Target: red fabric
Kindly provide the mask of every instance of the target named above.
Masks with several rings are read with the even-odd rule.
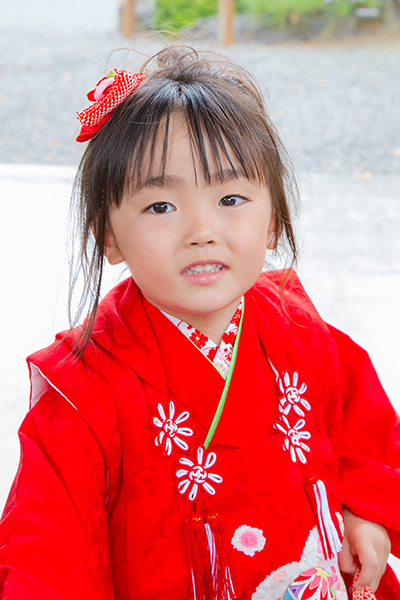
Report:
[[[73,361],[71,337],[60,335],[53,346],[29,357],[33,376],[37,367],[54,388],[37,397],[20,430],[22,453],[21,465],[5,509],[0,530],[1,597],[5,600],[28,598],[91,600],[189,600],[190,582],[183,527],[184,520],[191,515],[194,507],[176,492],[177,460],[185,454],[175,446],[168,457],[154,442],[160,431],[152,424],[160,403],[166,409],[173,400],[177,415],[191,413],[184,425],[191,428],[190,449],[204,442],[225,382],[208,360],[159,311],[143,299],[131,278],[118,285],[105,299],[98,315],[92,340],[81,359]],[[313,408],[307,416],[310,450],[307,463],[326,484],[333,510],[340,511],[343,496],[352,512],[389,526],[395,552],[400,523],[399,497],[387,492],[399,487],[398,436],[396,419],[363,353],[344,334],[326,328],[296,278],[290,278],[282,309],[278,273],[263,274],[256,286],[246,294],[243,327],[235,369],[223,412],[210,448],[218,457],[213,471],[224,477],[211,501],[212,509],[223,516],[229,541],[242,524],[261,529],[266,539],[265,548],[251,556],[232,548],[241,599],[248,600],[269,573],[300,558],[310,531],[316,526],[313,512],[303,488],[303,467],[282,449],[283,435],[272,427],[277,420],[280,393],[267,357],[280,373],[297,371],[307,386],[306,398]],[[377,595],[377,600],[400,598],[399,587]],[[345,436],[343,440],[341,385],[344,392]],[[185,356],[189,369],[178,363],[175,356]],[[374,435],[373,415],[382,416]],[[342,444],[341,483],[337,479]],[[372,487],[369,468],[374,472]],[[365,429],[369,443],[362,437]]]
[[[7,544],[2,553],[2,563],[14,568],[2,567],[2,598],[33,598],[50,599],[82,597],[104,599],[112,598],[112,583],[110,565],[106,506],[105,502],[107,490],[106,473],[102,450],[87,424],[72,406],[66,402],[60,402],[60,396],[53,391],[48,391],[28,414],[20,430],[22,454],[20,467],[4,512],[1,528],[1,545]],[[76,596],[76,584],[79,580],[79,596]]]
[[[400,421],[382,387],[367,353],[342,332],[330,327],[339,351],[341,360],[341,383],[343,399],[343,436],[340,467],[339,471],[343,503],[356,515],[385,525],[390,535],[393,553],[398,556],[400,552],[399,515],[398,503],[400,496]]]

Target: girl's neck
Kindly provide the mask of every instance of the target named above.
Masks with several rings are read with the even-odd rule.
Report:
[[[165,308],[154,304],[148,297],[148,301],[164,312],[168,313],[172,316],[181,320],[193,327],[205,335],[217,345],[219,346],[220,342],[240,303],[240,298],[226,307],[212,313],[198,314],[171,311],[165,310]]]

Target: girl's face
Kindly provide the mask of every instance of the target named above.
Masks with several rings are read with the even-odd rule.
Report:
[[[267,188],[242,176],[236,178],[227,159],[221,156],[224,178],[222,184],[215,175],[210,186],[204,179],[200,165],[196,165],[197,182],[185,123],[179,113],[171,116],[167,162],[164,180],[156,176],[144,182],[140,189],[131,194],[125,193],[120,206],[111,210],[109,217],[110,227],[106,233],[106,255],[111,265],[125,261],[142,293],[153,305],[199,329],[217,343],[237,308],[241,297],[256,281],[264,264],[266,248],[272,246],[274,222],[270,193]],[[153,164],[161,164],[162,141],[155,153]]]

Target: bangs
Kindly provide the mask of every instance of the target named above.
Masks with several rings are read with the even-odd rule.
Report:
[[[159,123],[152,123],[142,131],[141,139],[131,147],[131,161],[127,171],[125,187],[129,194],[133,194],[144,186],[146,182],[155,178],[163,185],[167,172],[168,155],[171,142],[171,136],[175,136],[176,126],[175,116],[182,115],[184,132],[189,142],[196,185],[200,175],[208,186],[216,182],[223,183],[226,177],[226,162],[230,170],[237,177],[241,176],[251,180],[255,180],[264,185],[268,185],[267,174],[260,167],[262,156],[254,156],[253,148],[243,143],[239,136],[230,130],[226,131],[220,124],[217,128],[208,118],[202,120],[191,110],[174,108],[172,112],[166,110]],[[145,152],[141,152],[141,148],[147,148]]]
[[[193,82],[178,81],[149,76],[136,92],[117,108],[101,132],[101,147],[107,146],[115,149],[101,166],[96,158],[97,170],[96,179],[102,181],[103,194],[109,206],[119,206],[125,189],[132,193],[141,188],[145,181],[154,177],[163,179],[166,174],[167,163],[171,132],[171,118],[179,113],[185,123],[190,146],[196,181],[199,175],[199,168],[207,184],[211,184],[216,177],[221,183],[224,179],[223,158],[227,161],[234,173],[268,186],[270,181],[269,165],[276,162],[276,146],[265,125],[265,120],[254,111],[254,104],[249,108],[246,102],[240,102],[231,91],[232,83],[219,82],[219,87]],[[275,153],[274,162],[269,155]]]

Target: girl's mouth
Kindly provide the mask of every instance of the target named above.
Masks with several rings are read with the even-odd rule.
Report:
[[[205,285],[214,283],[222,277],[228,270],[227,266],[218,262],[203,262],[202,265],[200,260],[200,264],[192,263],[192,265],[186,268],[181,274],[185,279],[193,284],[198,284]]]
[[[218,263],[209,263],[211,264],[197,265],[193,266],[186,269],[185,273],[190,276],[194,276],[199,274],[208,273],[219,273],[223,267],[223,265]]]

